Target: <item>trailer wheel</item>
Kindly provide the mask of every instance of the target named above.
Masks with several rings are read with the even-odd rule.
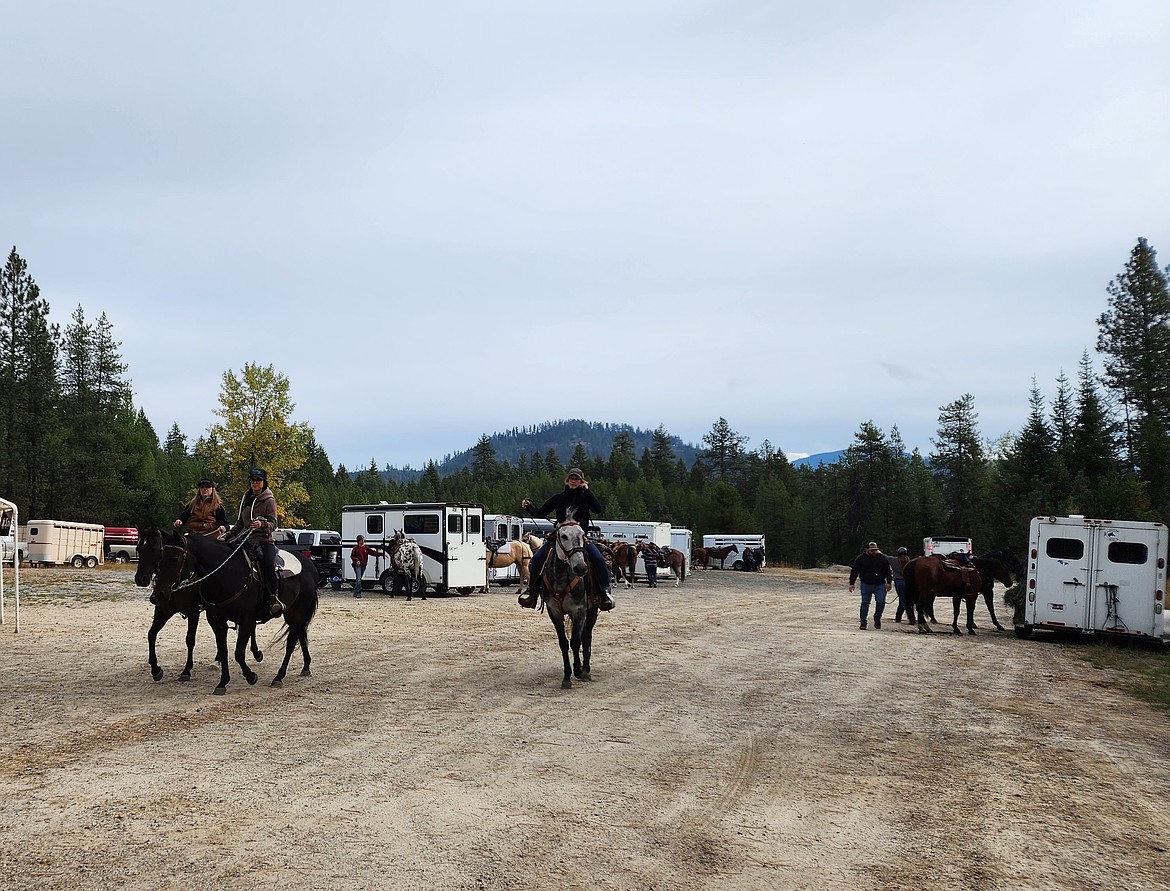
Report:
[[[121,564],[129,562],[129,556],[124,552],[120,552],[111,555],[112,562]]]
[[[739,571],[743,571],[743,563],[740,559],[733,562],[733,570]]]
[[[469,596],[473,592],[474,588],[469,586],[462,586],[457,588],[458,593],[464,596]]]
[[[379,583],[384,593],[390,595],[394,594],[394,574],[393,570],[387,570],[380,576]]]
[[[1017,637],[1021,639],[1027,639],[1031,637],[1033,629],[1031,625],[1023,624],[1025,625],[1018,625],[1014,626],[1014,632]]]
[[[96,556],[91,555],[86,559],[85,564],[88,568],[95,568],[98,564],[98,560]]]
[[[85,563],[84,558],[80,555],[75,555],[70,562],[73,567],[78,568],[83,568]]]
[[[448,592],[447,586],[440,584],[436,584],[433,591],[437,594],[444,594]],[[424,578],[421,585],[421,589],[420,593],[425,593],[426,583]]]

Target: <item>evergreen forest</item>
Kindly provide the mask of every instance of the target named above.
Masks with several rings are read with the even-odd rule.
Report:
[[[54,518],[121,526],[169,525],[205,474],[216,480],[232,516],[250,466],[266,467],[287,526],[338,528],[343,505],[383,502],[464,501],[482,503],[489,513],[518,513],[522,497],[539,502],[561,488],[567,467],[581,466],[603,506],[602,518],[667,521],[696,533],[761,532],[767,536],[769,562],[803,567],[850,562],[866,540],[918,550],[924,535],[963,534],[975,540],[977,552],[1005,545],[1023,553],[1032,516],[1075,513],[1104,518],[1166,520],[1170,509],[1170,268],[1159,268],[1154,249],[1142,238],[1107,288],[1097,327],[1096,357],[1082,354],[1075,377],[1059,376],[1047,400],[1037,380],[1031,382],[1029,413],[1017,432],[991,444],[982,437],[974,395],[962,394],[940,409],[931,453],[907,452],[896,427],[887,431],[863,420],[839,463],[795,467],[767,440],[754,448],[722,418],[714,420],[697,453],[663,428],[648,433],[620,424],[595,424],[554,444],[562,432],[554,422],[483,437],[465,454],[432,461],[420,472],[334,467],[308,424],[293,421],[288,379],[269,365],[224,371],[217,421],[194,438],[174,425],[161,437],[135,402],[112,325],[103,313],[92,319],[80,305],[63,329],[49,321],[49,305],[14,246],[0,274],[0,494],[20,506],[21,518]],[[531,431],[545,438],[538,446],[522,447]]]

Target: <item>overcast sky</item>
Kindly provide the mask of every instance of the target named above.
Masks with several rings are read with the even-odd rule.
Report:
[[[1023,427],[1033,378],[1050,398],[1061,370],[1075,382],[1082,351],[1093,351],[1107,287],[1141,235],[1170,263],[1170,2],[839,2],[627,0],[570,6],[547,2],[52,2],[9,4],[0,27],[0,243],[18,249],[62,325],[79,303],[91,320],[108,315],[139,403],[162,438],[175,422],[192,441],[214,423],[224,371],[268,363],[290,380],[296,420],[309,423],[335,465],[415,464],[472,446],[481,434],[568,417],[657,428],[697,443],[721,416],[756,449],[765,439],[789,454],[846,448],[865,420],[929,453],[941,406],[971,392],[986,439]]]

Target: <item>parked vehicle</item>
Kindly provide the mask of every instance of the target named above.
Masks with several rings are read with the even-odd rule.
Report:
[[[22,537],[18,544],[17,538],[18,524],[16,520],[17,511],[15,506],[0,498],[0,563],[12,564],[16,555],[19,562],[23,562],[26,555],[26,544]]]
[[[278,529],[273,534],[273,540],[278,549],[289,551],[312,563],[317,570],[319,587],[326,585],[332,577],[341,575],[341,564],[342,542],[340,533],[333,530],[303,529]]]
[[[138,559],[138,529],[131,527],[104,527],[105,561],[122,563]]]
[[[465,595],[484,585],[486,560],[484,541],[484,510],[482,504],[464,503],[411,503],[391,504],[383,502],[375,505],[347,505],[342,508],[342,561],[343,579],[351,582],[355,579],[349,556],[359,534],[365,537],[368,546],[383,548],[399,530],[417,542],[422,552],[424,583],[439,593],[455,590]],[[392,571],[383,557],[373,561],[379,584],[387,594],[393,589]],[[367,565],[367,575],[373,580],[372,570]]]
[[[940,536],[936,537],[927,537],[923,539],[923,552],[925,556],[939,555],[944,556],[954,553],[959,553],[969,555],[973,554],[973,544],[970,538],[954,536]]]
[[[1170,637],[1165,618],[1166,601],[1167,525],[1157,522],[1090,519],[1075,515],[1067,517],[1036,517],[1030,522],[1024,621],[1015,628],[1018,636],[1027,637],[1035,629],[1119,635],[1167,642]]]
[[[592,525],[602,537],[612,542],[623,541],[633,545],[643,541],[652,542],[662,547],[670,546],[672,541],[670,524],[650,521],[625,521],[593,520]],[[635,567],[635,576],[646,578],[645,566],[641,555],[639,555]],[[660,572],[665,573],[665,567]]]
[[[671,535],[671,541],[670,546],[674,549],[683,553],[686,559],[686,567],[688,571],[691,569],[691,553],[693,545],[693,535],[691,530],[679,527],[672,527],[670,531]]]
[[[104,562],[104,529],[103,525],[57,520],[30,520],[24,528],[28,562],[33,566],[70,564],[78,568],[85,566],[92,568]]]
[[[765,536],[761,534],[712,534],[703,536],[701,548],[716,548],[725,547],[733,544],[737,546],[738,551],[729,555],[723,563],[723,567],[729,567],[735,570],[742,570],[744,565],[742,556],[745,549],[749,547],[753,549],[765,549],[765,555],[759,566],[763,569],[766,565],[766,551]],[[718,568],[721,563],[717,560],[708,560],[707,568]]]

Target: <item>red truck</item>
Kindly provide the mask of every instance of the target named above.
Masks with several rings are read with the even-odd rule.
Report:
[[[122,563],[138,560],[138,529],[131,527],[104,527],[105,555],[105,561]]]

